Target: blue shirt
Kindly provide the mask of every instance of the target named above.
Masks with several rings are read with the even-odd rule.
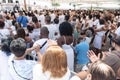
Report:
[[[20,16],[15,20],[18,22],[22,24],[24,26],[22,27],[27,27],[28,19],[24,16]]]
[[[84,42],[81,42],[75,46],[75,50],[77,55],[77,63],[80,64],[87,64],[89,62],[89,58],[87,57],[87,53],[89,49],[89,44],[87,42],[83,41]]]

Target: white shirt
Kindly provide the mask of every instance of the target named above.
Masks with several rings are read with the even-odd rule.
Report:
[[[10,35],[10,31],[7,29],[0,29],[0,46],[1,44],[1,38],[5,37]]]
[[[86,26],[86,22],[83,18],[82,22],[83,26],[82,25],[82,30],[85,30],[86,28],[85,24]]]
[[[32,45],[34,46],[38,45],[42,46],[48,39],[49,38],[43,38],[38,40]],[[48,46],[48,43],[46,43],[42,48],[41,50],[40,48],[40,53],[43,54]]]
[[[0,50],[0,80],[12,80],[12,79],[8,71],[8,60],[9,56],[7,56],[4,52]]]
[[[93,23],[93,25],[97,26],[98,24],[99,26],[99,19],[96,19]]]
[[[102,37],[105,33],[105,31],[99,31],[101,32],[97,32],[97,35]],[[98,24],[97,29],[100,29],[105,26],[103,25],[99,25]]]
[[[71,46],[66,44],[62,45],[62,47],[66,53],[67,57],[67,61],[69,69],[73,71],[74,71],[74,52]]]
[[[55,14],[53,12],[50,16],[51,18],[51,22],[53,22],[55,18]]]
[[[60,24],[65,21],[65,15],[60,15],[59,18],[59,24]]]
[[[93,20],[91,19],[92,20],[88,20],[88,22],[87,22],[89,27],[93,27]]]
[[[10,35],[10,31],[7,29],[0,29],[0,33],[4,36],[5,34],[5,36]]]
[[[8,25],[8,27],[12,26],[12,20],[7,20],[5,21]]]
[[[115,32],[117,35],[118,36],[120,36],[120,25]]]
[[[85,43],[86,41],[89,45],[90,44],[92,37],[85,37]]]
[[[74,76],[69,80],[81,80],[78,76]]]
[[[44,15],[40,15],[38,19],[39,20],[40,20],[41,25],[44,25],[45,23],[45,16]]]
[[[50,25],[43,25],[48,28],[49,34],[49,39],[55,40],[56,39],[55,32],[58,32],[58,28],[54,25],[52,24],[48,24]]]
[[[47,71],[43,73],[42,69],[42,65],[40,64],[36,64],[33,69],[33,80],[69,80],[71,73],[70,75],[70,70],[68,69],[66,73],[63,77],[59,78],[55,78],[51,77],[50,78],[51,72]]]
[[[40,32],[40,28],[36,28],[38,29],[34,29],[32,33],[33,36],[34,34],[34,40],[33,38],[34,41],[39,40]]]
[[[9,60],[9,70],[11,77],[12,75],[13,80],[25,80],[27,79],[23,79],[26,78],[32,80],[33,76],[33,71],[32,73],[33,66],[37,63],[35,61],[27,60],[23,59],[25,60],[15,60],[11,59],[13,60]],[[20,77],[21,75],[22,77]],[[23,76],[24,78],[22,78]],[[19,77],[19,75],[20,75],[20,76]]]

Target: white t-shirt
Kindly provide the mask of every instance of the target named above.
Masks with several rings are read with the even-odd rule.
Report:
[[[43,73],[42,69],[42,65],[40,64],[36,64],[33,69],[33,80],[69,80],[71,73],[70,75],[70,70],[68,69],[65,75],[61,78],[56,78],[50,77],[51,73],[52,72],[47,71]]]
[[[74,76],[69,80],[81,80],[78,76]]]
[[[33,36],[34,34],[34,40],[33,38],[34,41],[39,40],[40,32],[40,28],[36,28],[38,29],[34,29],[32,33]]]
[[[7,29],[0,29],[0,46],[1,44],[1,38],[8,36],[10,36],[10,31]]]
[[[120,25],[115,32],[117,35],[118,36],[120,36]]]
[[[102,37],[105,33],[105,31],[99,31],[101,32],[97,32],[97,35]],[[97,29],[100,29],[105,26],[103,25],[99,25],[98,24]]]
[[[9,56],[7,56],[4,52],[0,50],[0,80],[12,80],[12,79],[9,72],[8,71],[8,60]]]
[[[87,22],[89,27],[93,27],[93,20],[88,20]]]
[[[39,19],[42,26],[45,24],[45,16],[44,15],[40,15],[38,19],[38,21]]]
[[[89,45],[90,44],[92,37],[85,37],[85,43],[86,41]]]
[[[51,18],[51,22],[54,21],[55,17],[55,14],[53,12],[50,16]]]
[[[49,39],[55,40],[56,38],[55,33],[58,32],[58,28],[54,25],[52,24],[48,24],[50,25],[45,25],[42,27],[47,27],[49,32]]]
[[[66,44],[62,45],[62,47],[66,53],[67,57],[67,61],[69,69],[72,71],[74,71],[74,52],[71,46]]]
[[[48,39],[49,38],[43,38],[38,40],[32,45],[34,46],[38,45],[42,46]],[[48,43],[46,43],[42,48],[41,50],[40,48],[40,53],[43,54],[48,46]]]
[[[59,24],[60,24],[65,21],[65,15],[60,15],[59,18]]]
[[[33,71],[32,72],[34,65],[37,63],[35,61],[31,61],[31,60],[25,60],[25,59],[24,60],[13,60],[13,59],[12,60],[9,60],[9,72],[10,72],[10,74],[12,76],[13,80],[26,80],[26,79],[23,79],[26,78],[32,80],[33,77]],[[23,78],[23,77],[25,77]]]
[[[10,35],[10,31],[7,29],[0,29],[0,35],[1,33],[4,37],[5,34],[5,36]]]
[[[99,19],[96,19],[93,23],[93,25],[97,26],[98,24],[99,26]]]

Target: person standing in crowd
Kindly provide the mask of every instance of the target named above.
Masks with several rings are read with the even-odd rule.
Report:
[[[35,37],[34,41],[35,39],[35,41],[39,39],[40,33],[40,31],[41,25],[36,16],[33,16],[32,19],[34,30],[33,28],[33,33]]]
[[[87,53],[89,49],[89,44],[86,42],[84,37],[82,37],[81,36],[80,41],[75,47],[76,58],[77,62],[76,60],[77,65],[76,63],[75,67],[75,72],[80,72],[85,65],[89,62],[89,57],[88,59]]]
[[[33,75],[32,71],[33,67],[36,63],[35,61],[30,60],[26,60],[25,57],[26,54],[25,53],[27,46],[25,40],[21,38],[16,38],[18,39],[13,40],[10,45],[10,49],[11,51],[14,55],[12,59],[10,60],[9,61],[9,69],[8,67],[11,76],[13,79],[14,80],[32,80],[33,79]]]
[[[40,12],[40,14],[38,20],[40,21],[41,25],[41,26],[45,25],[45,19],[44,12]]]
[[[9,72],[8,71],[8,66],[9,68],[8,63],[8,61],[10,57],[12,54],[10,50],[10,43],[12,42],[13,38],[9,36],[7,37],[3,37],[1,40],[1,44],[0,57],[0,80],[13,80],[12,77],[11,77]]]
[[[54,11],[51,11],[50,15],[51,19],[51,22],[53,22],[56,16],[54,13]]]
[[[23,11],[19,11],[19,17],[15,20],[18,22],[22,24],[23,28],[26,28],[27,26],[28,20],[26,16],[24,16]]]
[[[1,41],[2,37],[6,37],[11,35],[12,34],[8,29],[4,29],[5,22],[4,24],[4,22],[0,20],[0,43],[1,45]]]
[[[74,53],[73,49],[71,45],[73,41],[73,35],[72,37],[73,31],[73,29],[70,23],[68,22],[62,22],[64,23],[60,24],[59,29],[61,37],[60,36],[57,40],[58,45],[62,47],[65,51],[67,56],[67,60],[68,66],[70,70],[74,71]]]
[[[102,46],[103,37],[105,34],[106,29],[107,29],[105,24],[105,20],[104,19],[100,19],[99,21],[99,25],[97,25],[97,28],[95,30],[96,34],[94,39],[93,44],[96,49],[96,50],[98,54],[101,50]]]
[[[19,28],[17,31],[16,38],[23,38],[25,41],[27,45],[27,48],[29,48],[33,46],[33,42],[31,38],[30,37],[26,35],[25,30],[23,28]]]
[[[34,42],[33,46],[40,45],[41,46],[40,52],[41,54],[44,54],[44,53],[48,46],[49,32],[47,27],[42,27],[40,31],[40,39]],[[43,44],[44,44],[44,45]],[[43,46],[42,46],[43,45]]]
[[[43,55],[41,55],[40,51],[39,53],[39,48],[41,47],[37,46],[35,49],[40,59],[38,63],[38,64],[35,65],[33,71],[33,80],[74,80],[80,80],[79,77],[75,76],[72,77],[72,79],[71,78],[71,73],[68,67],[66,66],[68,66],[67,63],[67,57],[65,51],[59,46],[54,43],[50,42],[49,43],[49,47],[48,47]]]
[[[55,27],[52,23],[51,25],[51,18],[48,14],[47,16],[46,14],[45,19],[46,24],[43,26],[46,26],[48,28],[49,32],[49,39],[55,40],[56,36],[56,32],[57,34],[56,29],[56,25]]]

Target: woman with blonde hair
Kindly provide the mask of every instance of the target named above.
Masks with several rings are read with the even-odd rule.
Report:
[[[36,51],[40,59],[40,62],[34,67],[33,72],[33,80],[69,80],[70,76],[70,71],[67,66],[67,58],[64,50],[58,46],[56,45],[48,47],[44,54],[42,56],[39,51],[39,47],[36,48]]]

